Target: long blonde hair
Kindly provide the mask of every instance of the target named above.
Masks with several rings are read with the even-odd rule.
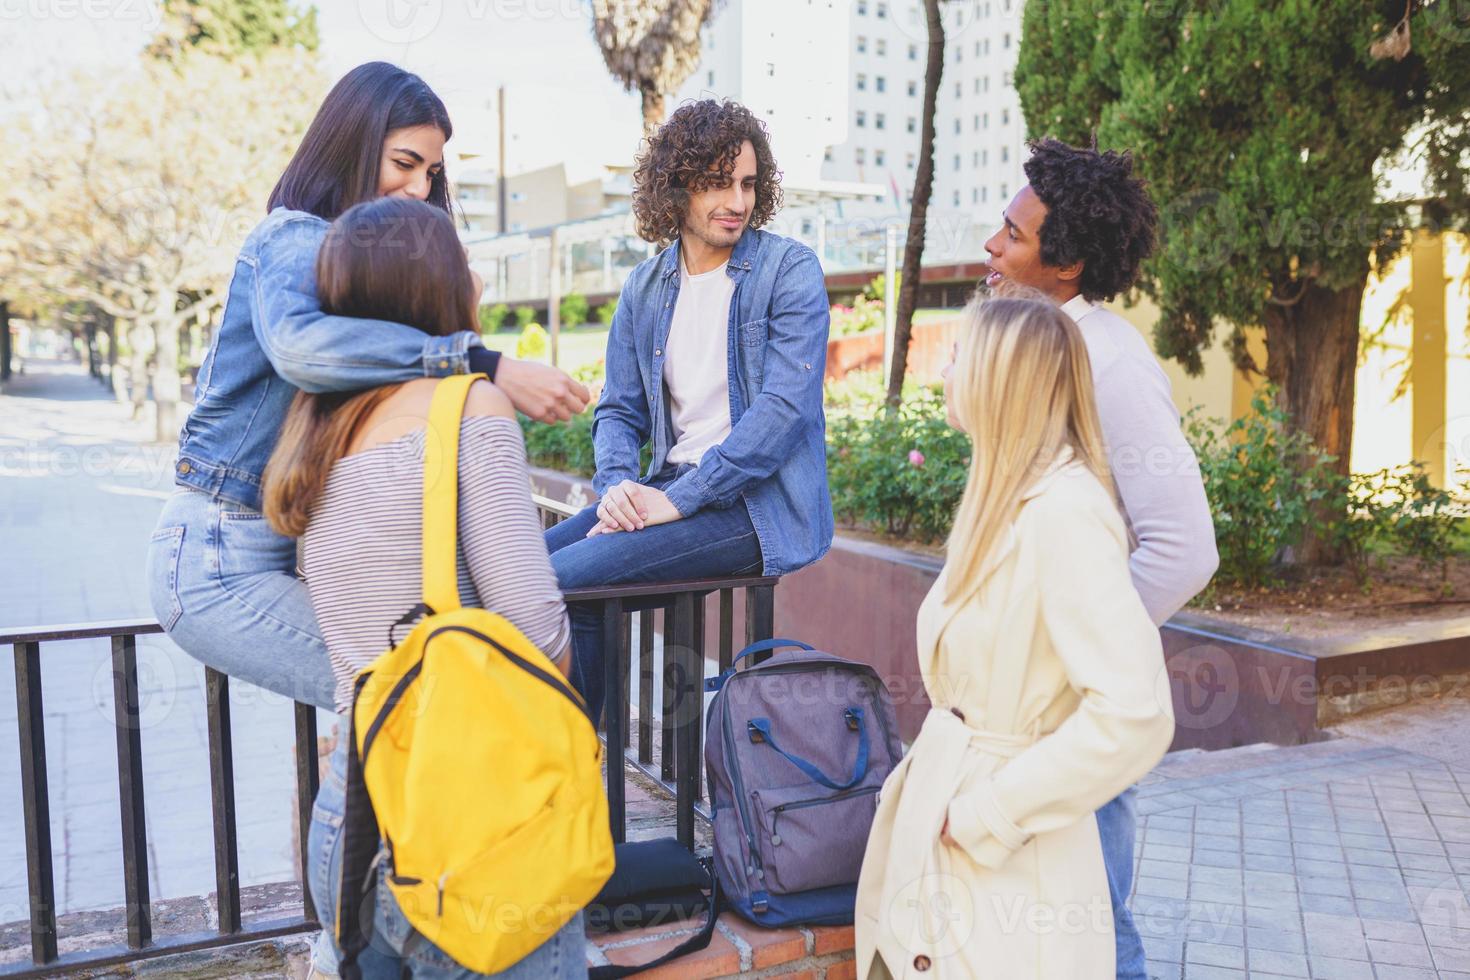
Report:
[[[974,299],[967,308],[950,380],[951,412],[974,446],[966,486],[949,538],[946,601],[953,602],[971,595],[983,584],[986,561],[1018,514],[1024,493],[1050,469],[1065,448],[1109,489],[1112,483],[1094,397],[1089,357],[1080,330],[1069,316],[1042,294],[1018,295],[1013,292],[1002,298]]]

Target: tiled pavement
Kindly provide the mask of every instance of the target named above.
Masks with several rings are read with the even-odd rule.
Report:
[[[1470,976],[1470,770],[1396,748],[1345,738],[1294,748],[1253,747],[1216,753],[1182,753],[1168,758],[1141,786],[1134,916],[1145,939],[1152,976],[1172,980],[1267,976],[1394,980]]]

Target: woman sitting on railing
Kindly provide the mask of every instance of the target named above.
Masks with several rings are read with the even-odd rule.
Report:
[[[382,654],[390,627],[421,597],[424,457],[428,410],[439,379],[425,378],[353,392],[296,395],[265,473],[264,511],[276,533],[302,539],[307,586],[335,674],[337,711],[351,709],[355,674]],[[531,498],[524,442],[509,399],[488,381],[477,381],[466,398],[459,448],[459,592],[464,606],[483,606],[503,615],[565,672],[570,668],[568,619]],[[390,198],[357,205],[332,223],[317,260],[317,279],[322,307],[328,314],[412,323],[429,336],[444,337],[474,327],[478,288],[447,214],[422,202]],[[324,929],[314,960],[319,976],[335,972],[334,914],[338,906],[349,726],[345,719],[313,811],[307,879]],[[364,976],[470,977],[410,926],[387,893],[380,901],[372,945],[357,959]],[[583,921],[580,914],[501,977],[585,977]]]

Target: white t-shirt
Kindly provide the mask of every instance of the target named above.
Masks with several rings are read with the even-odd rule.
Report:
[[[708,449],[721,443],[731,431],[727,353],[730,305],[735,283],[726,273],[726,264],[697,275],[690,275],[680,256],[681,284],[668,338],[663,376],[668,393],[675,442],[667,457],[669,464],[698,463]]]

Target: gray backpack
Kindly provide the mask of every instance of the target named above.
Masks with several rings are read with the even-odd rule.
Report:
[[[715,869],[727,902],[744,917],[763,926],[846,924],[853,920],[856,885],[876,806],[878,790],[901,757],[896,717],[887,688],[872,666],[843,659],[792,640],[776,639],[751,645],[735,657],[731,668],[705,683],[706,691],[716,691],[708,712],[705,755],[714,821]],[[780,647],[800,647],[737,671],[741,659]]]

